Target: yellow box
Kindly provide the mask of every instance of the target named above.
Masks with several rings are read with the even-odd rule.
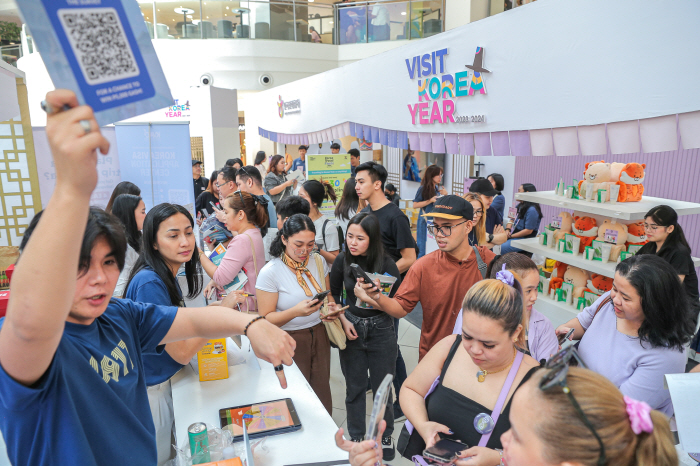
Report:
[[[199,378],[200,382],[224,379],[228,378],[228,370],[226,346],[226,338],[218,339],[209,340],[203,348],[197,353],[198,357]]]
[[[211,462],[199,465],[202,466],[242,466],[242,463],[240,457],[236,457],[231,459],[226,460],[222,460],[215,462]]]

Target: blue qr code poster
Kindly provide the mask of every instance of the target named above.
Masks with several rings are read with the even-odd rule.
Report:
[[[85,100],[96,112],[150,98],[155,94],[155,90],[129,22],[126,16],[121,0],[103,0],[96,2],[98,6],[83,5],[89,2],[46,0],[41,0],[44,6]]]

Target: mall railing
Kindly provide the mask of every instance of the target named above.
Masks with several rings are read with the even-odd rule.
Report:
[[[17,60],[22,57],[22,49],[20,44],[15,44],[11,45],[4,45],[0,46],[0,53],[2,57],[2,60],[11,65],[17,67]]]
[[[207,39],[214,38],[237,39],[267,39],[336,44],[363,43],[379,41],[413,39],[431,36],[444,30],[445,0],[395,0],[347,1],[331,5],[300,0],[258,0],[242,1],[220,0],[200,0],[179,2],[151,0],[139,0],[141,12],[153,39]]]

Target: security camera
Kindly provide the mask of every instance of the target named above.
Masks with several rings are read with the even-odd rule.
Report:
[[[207,73],[208,74],[203,74],[200,78],[200,84],[205,86],[209,86],[213,84],[214,79],[212,75]]]
[[[264,74],[260,76],[259,81],[262,85],[267,86],[271,85],[273,81],[273,79],[271,75],[267,74]]]

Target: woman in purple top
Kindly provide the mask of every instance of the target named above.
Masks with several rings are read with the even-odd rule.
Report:
[[[559,346],[552,323],[549,319],[533,308],[538,296],[537,290],[539,282],[539,271],[535,263],[528,257],[522,254],[513,252],[495,258],[489,266],[487,277],[495,278],[497,272],[505,266],[507,270],[517,274],[523,291],[523,299],[525,306],[523,319],[525,330],[525,340],[526,350],[536,361],[547,360],[559,351]],[[453,333],[462,333],[462,315],[460,311]]]
[[[660,257],[653,255],[635,255],[617,265],[612,290],[602,296],[591,306],[583,310],[577,317],[557,328],[557,335],[564,334],[571,328],[575,329],[573,339],[580,340],[579,353],[589,368],[605,376],[621,389],[623,394],[647,403],[653,408],[671,417],[674,413],[669,392],[664,386],[664,374],[685,373],[686,358],[685,348],[694,333],[694,321],[690,312],[690,304],[682,285],[674,269]]]

